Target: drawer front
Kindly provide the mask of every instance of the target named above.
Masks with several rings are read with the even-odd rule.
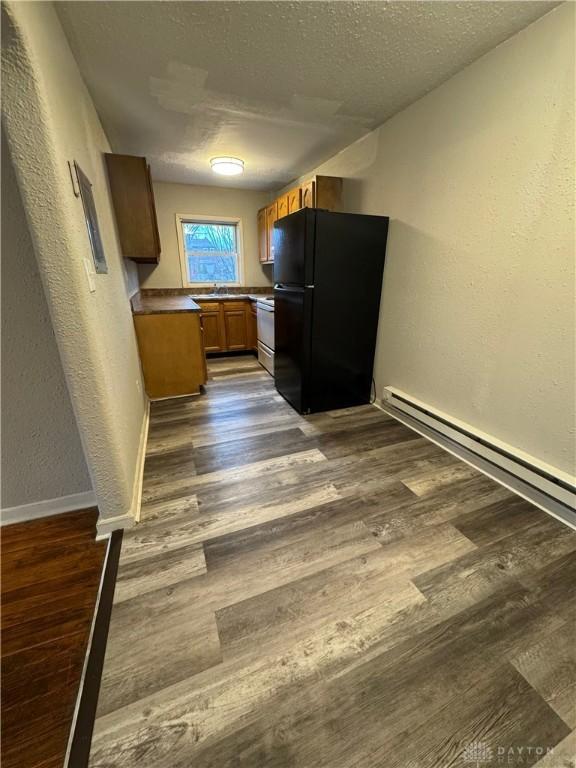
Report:
[[[274,335],[274,311],[268,311],[259,307],[257,310],[257,331],[258,341],[262,343],[272,350],[275,348]]]
[[[220,302],[216,301],[202,301],[194,300],[200,307],[203,312],[218,312],[220,308]]]
[[[235,311],[244,310],[246,306],[246,300],[226,300],[222,302],[225,311]]]
[[[260,342],[258,342],[258,360],[261,365],[274,377],[274,355],[273,351],[268,348]]]

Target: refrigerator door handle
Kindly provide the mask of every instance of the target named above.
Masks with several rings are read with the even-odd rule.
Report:
[[[303,291],[304,287],[302,286],[297,286],[287,287],[280,285],[276,285],[274,289],[275,291],[282,292],[288,292],[292,293],[294,292]],[[309,287],[310,286],[305,286],[305,287]]]

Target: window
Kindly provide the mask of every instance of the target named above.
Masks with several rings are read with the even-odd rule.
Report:
[[[205,217],[194,217],[177,215],[177,222],[183,278],[186,285],[241,284],[241,273],[240,222],[236,219],[209,219]]]

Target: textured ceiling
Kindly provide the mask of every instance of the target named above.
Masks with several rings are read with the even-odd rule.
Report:
[[[558,4],[554,2],[394,2],[365,0],[361,2],[59,2],[55,5],[114,150],[148,156],[156,180],[268,189],[279,187],[338,151]],[[209,158],[215,155],[233,155],[245,159],[246,171],[241,178],[219,180],[209,169]]]

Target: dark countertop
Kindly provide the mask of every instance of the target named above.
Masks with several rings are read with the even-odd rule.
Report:
[[[146,297],[169,296],[190,296],[196,300],[215,300],[224,298],[235,299],[245,299],[249,298],[255,300],[263,295],[271,295],[274,289],[272,285],[268,286],[251,287],[243,286],[226,286],[226,293],[220,294],[214,294],[211,289],[192,286],[185,288],[160,288],[152,289],[142,288],[140,292],[141,296]]]
[[[201,308],[196,302],[186,295],[154,296],[155,297],[136,295],[131,298],[132,311],[134,315],[167,313],[190,312],[200,312]]]
[[[190,298],[197,302],[215,302],[220,301],[249,300],[254,302],[269,296],[273,295],[273,289],[267,293],[257,294],[192,294],[191,293]]]

